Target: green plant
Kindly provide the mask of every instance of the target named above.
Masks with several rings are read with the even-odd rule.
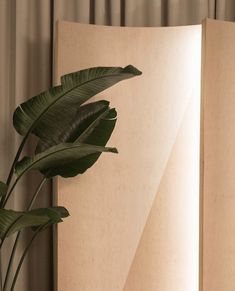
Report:
[[[68,210],[61,206],[57,206],[46,208],[33,209],[34,203],[44,183],[55,176],[72,177],[83,173],[96,162],[102,152],[117,153],[117,149],[105,146],[111,135],[116,123],[117,114],[115,109],[109,107],[109,102],[104,100],[94,102],[82,105],[93,96],[118,82],[142,74],[134,67],[130,65],[124,68],[116,67],[99,67],[91,68],[66,75],[61,77],[61,85],[52,88],[28,100],[16,108],[13,118],[13,123],[16,130],[23,138],[15,157],[6,183],[0,182],[0,250],[10,235],[15,234],[15,241],[10,255],[6,273],[1,278],[0,291],[13,291],[24,259],[32,243],[39,233],[49,227],[60,222],[69,215]],[[36,170],[41,173],[42,179],[25,210],[21,211],[6,209],[7,203],[21,178],[31,170]],[[9,282],[9,275],[12,270],[12,265],[21,233],[26,228],[31,228],[32,236],[22,255],[14,272],[13,280]],[[20,158],[23,149],[31,133],[38,138],[34,156]]]

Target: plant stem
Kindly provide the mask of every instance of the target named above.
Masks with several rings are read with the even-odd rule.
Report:
[[[28,136],[28,134],[22,141],[20,147],[19,147],[11,168],[9,175],[7,179],[7,183],[5,183],[9,186],[11,182],[13,176],[14,170],[15,165],[18,160],[23,148]],[[0,203],[0,208],[3,208],[6,204],[9,198],[17,183],[19,179],[16,179],[7,197],[2,197]],[[4,287],[2,285],[2,279],[3,281],[2,272],[2,260],[1,249],[0,252],[0,290],[3,291],[4,289]],[[13,257],[11,253],[11,260],[13,259],[15,251],[16,245],[17,247],[17,241],[15,245],[14,243],[13,252],[14,250]],[[17,237],[19,237],[20,234],[18,233]],[[1,241],[1,246],[3,242],[4,241]],[[18,242],[18,239],[17,240]]]
[[[0,208],[4,208],[12,193],[15,187],[19,180],[20,180],[21,176],[19,176],[15,181],[12,186],[10,190],[9,191],[9,192],[4,200],[2,201],[1,202]]]
[[[2,253],[0,249],[0,290],[2,291],[3,290],[2,287],[2,279],[3,281],[2,272]]]
[[[21,232],[20,230],[17,234],[14,244],[11,254],[10,259],[9,261],[7,270],[4,283],[3,290],[6,288],[9,280],[10,270],[11,272],[12,265],[16,250],[19,240]],[[47,179],[48,178],[43,178],[39,184],[28,206],[26,210],[28,211],[32,209],[34,203],[40,191],[45,183]]]
[[[17,162],[19,158],[24,146],[29,135],[29,133],[25,135],[19,147],[14,160],[11,167],[10,172],[8,176],[6,184],[9,186],[14,172],[15,165]]]
[[[38,234],[48,223],[47,221],[47,223],[43,225],[36,231],[35,232],[31,239],[29,243],[26,247],[22,255],[17,268],[16,271],[16,272],[13,279],[10,291],[14,291],[15,285],[20,271],[25,258],[34,240]],[[4,288],[3,291],[5,291]]]
[[[15,164],[17,163],[22,151],[24,146],[26,142],[30,132],[28,132],[24,137],[17,151],[16,155],[12,164],[11,167],[7,180],[6,184],[8,185],[6,186],[9,186],[11,182],[14,172]],[[0,208],[1,208],[5,207],[3,205],[4,201],[4,197],[2,197],[0,201]]]
[[[12,265],[16,250],[20,236],[21,232],[19,231],[17,234],[14,244],[11,254],[10,259],[9,261],[7,270],[4,282],[3,289],[2,291],[6,290],[7,285],[9,280],[9,277]]]

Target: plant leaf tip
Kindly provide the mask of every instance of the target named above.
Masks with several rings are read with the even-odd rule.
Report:
[[[117,148],[113,147],[106,147],[105,150],[106,148],[105,152],[113,153],[117,154],[118,152]]]
[[[141,71],[132,65],[129,65],[124,68],[125,70],[130,72],[131,73],[135,75],[140,75],[143,73]]]
[[[110,148],[110,152],[115,153],[117,154],[118,152],[117,148]]]

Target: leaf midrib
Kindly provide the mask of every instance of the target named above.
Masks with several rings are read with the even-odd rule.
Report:
[[[60,149],[54,152],[50,153],[49,153],[46,155],[38,159],[31,163],[29,167],[26,167],[26,169],[22,171],[20,175],[19,174],[18,179],[26,172],[31,168],[33,167],[33,165],[50,156],[56,153],[58,153],[64,151],[68,149],[71,149],[81,147],[81,145],[74,145],[68,148],[66,148]],[[96,147],[99,148],[103,148],[101,147]],[[31,157],[30,159],[32,159]]]
[[[82,132],[78,138],[74,141],[75,143],[80,141],[80,140],[93,126],[96,122],[102,119],[106,116],[107,116],[109,112],[112,109],[107,108],[109,109],[106,110],[99,116]]]

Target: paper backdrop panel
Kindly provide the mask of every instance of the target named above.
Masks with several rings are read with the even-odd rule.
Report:
[[[203,59],[203,94],[204,104],[203,108],[204,114],[203,125],[204,123],[203,145],[204,158],[203,189],[203,254],[202,277],[203,291],[235,291],[235,24],[227,22],[207,20],[204,26]]]
[[[58,229],[58,291],[85,291],[194,291],[198,291],[199,193],[199,123],[201,43],[201,26],[194,26],[171,28],[139,28],[109,27],[63,22],[59,22],[58,27],[56,68],[55,75],[57,83],[61,75],[84,68],[98,66],[125,66],[131,63],[142,71],[144,75],[120,83],[98,95],[96,99],[108,99],[118,112],[118,123],[109,144],[118,148],[119,155],[103,154],[97,163],[82,176],[72,179],[57,179],[58,204],[67,206],[71,215]]]

